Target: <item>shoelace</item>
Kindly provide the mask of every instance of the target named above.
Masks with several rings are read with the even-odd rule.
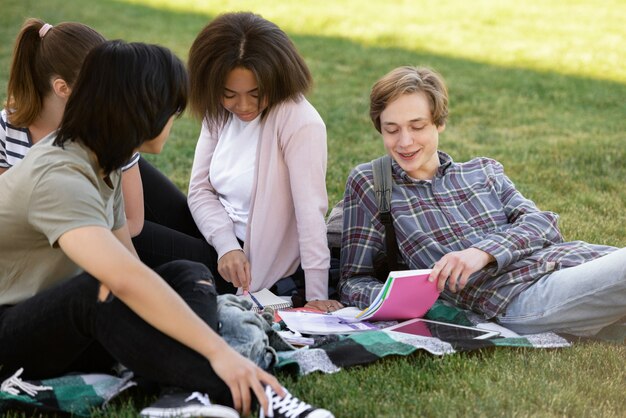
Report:
[[[272,390],[270,386],[266,386],[266,392],[267,396],[270,401],[270,415],[267,417],[273,417],[273,412],[276,411],[281,414],[283,414],[287,417],[298,417],[303,412],[310,408],[310,405],[293,396],[284,388],[286,395],[282,398]]]
[[[35,396],[39,391],[44,390],[52,390],[53,388],[49,386],[40,386],[28,383],[23,381],[19,377],[22,373],[24,369],[20,368],[16,373],[4,381],[0,386],[0,392],[8,393],[15,396],[19,395],[20,390],[31,396]]]
[[[209,398],[207,394],[203,394],[199,392],[193,392],[190,396],[185,399],[185,403],[195,399],[197,400],[205,406],[211,406],[211,403]]]

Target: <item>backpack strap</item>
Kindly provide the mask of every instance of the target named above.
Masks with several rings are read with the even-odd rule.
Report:
[[[387,155],[375,159],[372,163],[374,183],[374,188],[380,216],[380,220],[385,228],[385,240],[388,265],[391,271],[400,270],[401,266],[398,262],[399,251],[394,227],[390,209],[392,186],[393,184],[392,179],[391,158]]]

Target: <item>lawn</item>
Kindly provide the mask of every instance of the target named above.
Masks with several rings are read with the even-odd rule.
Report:
[[[598,2],[577,0],[487,1],[369,1],[357,0],[313,1],[71,0],[23,0],[2,5],[0,15],[0,82],[3,100],[14,38],[25,17],[37,16],[51,23],[72,20],[89,24],[107,37],[164,44],[184,59],[197,32],[214,16],[224,11],[252,10],[279,24],[292,38],[310,65],[316,84],[309,97],[327,123],[329,157],[327,179],[330,205],[340,198],[348,171],[357,163],[370,160],[383,153],[382,143],[368,119],[368,90],[376,79],[397,65],[428,65],[441,72],[449,84],[451,114],[447,128],[440,138],[440,147],[460,162],[476,156],[488,156],[499,160],[520,191],[544,209],[560,213],[560,225],[566,238],[626,247],[626,104],[626,3],[618,0]],[[587,341],[562,350],[501,349],[437,358],[424,354],[392,359],[331,375],[279,376],[296,395],[334,411],[337,417],[496,416],[623,416],[626,409],[626,346]],[[149,159],[185,191],[200,123],[186,116],[176,122],[164,153]],[[114,405],[115,416],[134,416],[141,400],[128,398]]]

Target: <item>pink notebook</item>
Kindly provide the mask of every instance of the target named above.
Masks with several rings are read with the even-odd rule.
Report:
[[[360,320],[397,320],[417,318],[421,317],[427,312],[437,299],[439,295],[435,282],[429,282],[428,277],[431,271],[430,269],[427,270],[417,270],[390,272],[389,276],[378,296],[371,305],[356,317]]]

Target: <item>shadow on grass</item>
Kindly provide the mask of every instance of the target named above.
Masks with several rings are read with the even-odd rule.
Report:
[[[626,96],[626,86],[619,83],[516,68],[507,68],[451,57],[419,52],[420,46],[415,44],[415,51],[390,47],[367,46],[347,39],[321,36],[307,36],[289,33],[312,69],[316,86],[309,97],[327,123],[329,140],[329,169],[328,182],[331,198],[339,198],[349,169],[360,162],[372,159],[383,152],[382,145],[368,118],[368,97],[370,88],[376,79],[398,65],[427,65],[441,72],[449,85],[451,114],[447,130],[441,137],[441,148],[451,153],[456,160],[463,160],[479,155],[491,156],[504,163],[510,176],[540,200],[554,194],[563,199],[583,189],[589,192],[617,192],[618,182],[611,182],[611,178],[625,178],[623,134],[626,130],[626,112],[623,101]],[[77,20],[91,25],[108,37],[159,43],[171,48],[184,59],[196,34],[213,16],[166,10],[112,0],[73,2],[53,0],[45,2],[26,0],[21,4],[7,5],[0,19],[0,34],[4,46],[11,44],[24,17],[36,14],[50,21]],[[186,186],[186,180],[180,171],[188,172],[199,126],[198,122],[182,119],[163,155],[157,158],[157,164]],[[2,48],[0,80],[5,85],[11,50]]]

